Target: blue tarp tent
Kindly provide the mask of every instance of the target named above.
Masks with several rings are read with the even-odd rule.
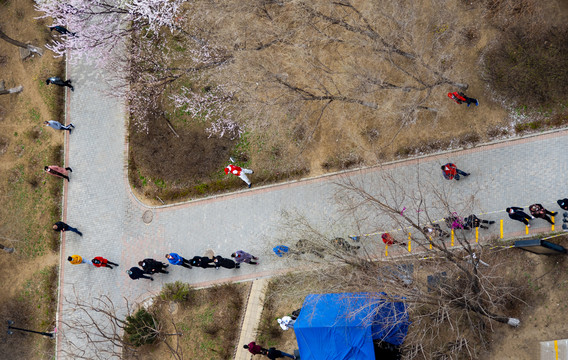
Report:
[[[398,346],[402,344],[407,333],[409,323],[408,314],[403,303],[384,301],[381,293],[342,293],[340,294],[312,294],[307,296],[294,328],[302,360],[368,360],[375,359],[373,340],[381,340]]]

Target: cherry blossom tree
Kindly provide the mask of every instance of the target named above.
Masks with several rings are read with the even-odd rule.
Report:
[[[70,0],[66,1],[52,0],[36,0],[35,10],[44,13],[38,18],[51,18],[54,25],[64,25],[77,35],[64,34],[47,47],[59,56],[67,55],[67,50],[72,50],[69,59],[75,61],[81,58],[90,58],[100,65],[106,65],[117,48],[124,45],[123,39],[138,30],[144,30],[150,37],[158,33],[164,28],[174,29],[181,7],[185,0],[126,0],[122,1],[106,0]]]

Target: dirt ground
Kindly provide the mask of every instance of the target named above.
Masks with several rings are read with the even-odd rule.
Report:
[[[510,305],[503,311],[507,316],[520,318],[521,327],[515,328],[496,322],[486,322],[486,329],[489,340],[488,348],[482,351],[478,358],[499,360],[504,359],[530,360],[540,358],[540,341],[548,341],[568,338],[568,334],[562,314],[566,311],[567,306],[563,300],[568,286],[567,255],[544,256],[534,254],[515,248],[503,249],[484,258],[489,264],[498,266],[506,271],[506,276],[521,280],[525,287],[518,293],[523,296],[520,300]],[[282,331],[275,320],[300,307],[307,293],[322,293],[321,289],[315,283],[312,289],[295,289],[288,292],[278,291],[277,296],[269,290],[262,316],[257,343],[292,351],[298,347],[293,331]],[[564,235],[548,240],[568,248],[568,237]],[[455,354],[455,359],[468,359],[467,353]],[[277,278],[268,287],[274,289],[278,288]]]
[[[0,252],[0,281],[3,285],[0,295],[0,316],[3,320],[12,319],[16,326],[42,331],[53,331],[55,316],[59,237],[50,227],[60,217],[62,182],[43,176],[43,165],[60,164],[62,157],[63,134],[41,126],[43,121],[52,119],[63,121],[63,91],[58,88],[45,86],[45,79],[54,75],[63,75],[63,62],[46,51],[43,57],[20,60],[19,48],[0,39],[0,80],[4,80],[7,88],[23,85],[23,93],[0,96],[0,196],[2,203],[0,210],[0,244],[17,249],[11,254]],[[0,1],[0,26],[7,35],[20,41],[42,46],[52,37],[44,22],[34,19],[33,0],[16,1]],[[54,343],[43,336],[17,333],[0,341],[0,353],[12,359],[36,359],[51,358]]]
[[[343,39],[324,45],[309,37],[314,34],[291,35],[290,43],[297,41],[312,50],[324,64],[331,79],[320,79],[309,70],[310,58],[299,50],[302,46],[273,45],[259,53],[237,53],[231,65],[217,71],[210,81],[237,83],[248,89],[242,95],[272,104],[258,109],[259,118],[241,138],[233,141],[206,136],[204,132],[206,125],[195,121],[188,115],[164,105],[164,111],[180,137],[174,135],[163,118],[152,119],[149,133],[138,133],[133,126],[130,131],[130,181],[138,195],[150,203],[172,202],[242,188],[243,184],[238,178],[224,176],[222,170],[232,155],[239,164],[256,170],[251,180],[255,186],[291,178],[311,176],[358,166],[371,165],[400,158],[455,148],[468,147],[492,140],[565,125],[568,121],[567,109],[539,109],[531,111],[490,89],[483,75],[483,54],[499,37],[504,20],[493,14],[491,9],[503,6],[503,17],[511,21],[523,22],[526,16],[545,14],[547,20],[556,19],[567,10],[564,1],[531,2],[528,8],[513,9],[506,0],[473,3],[461,0],[449,1],[440,11],[438,2],[421,0],[421,12],[411,12],[413,25],[401,24],[414,33],[404,39],[426,47],[415,49],[427,63],[458,82],[469,84],[466,94],[479,100],[480,106],[466,107],[449,100],[446,93],[460,90],[449,84],[411,95],[425,100],[419,105],[430,109],[418,111],[408,119],[398,103],[410,101],[405,91],[395,90],[385,95],[378,90],[376,95],[362,85],[349,83],[358,79],[348,76],[358,60],[352,53],[372,59],[366,46],[349,47],[361,40],[332,26],[324,27],[328,37]],[[335,101],[325,105],[325,101],[307,101],[283,105],[277,102],[292,96],[279,90],[254,69],[271,66],[272,59],[278,70],[297,83],[315,91],[322,86],[349,90],[348,95],[365,97],[379,103],[377,111],[358,104]],[[219,30],[219,38],[226,36],[238,46],[245,38],[254,43],[258,39],[246,32],[265,27],[268,34],[274,31],[273,23],[291,16],[283,7],[266,7],[272,18],[270,22],[257,14],[242,18],[236,14],[226,20],[227,30]],[[372,70],[389,81],[404,83],[392,69],[378,67]],[[363,12],[366,8],[366,2],[352,1]],[[556,111],[563,113],[553,121],[546,120]],[[180,89],[176,84],[164,98]],[[293,62],[285,62],[282,58],[294,58]],[[521,122],[532,122],[526,126],[517,126]]]
[[[232,359],[238,342],[240,331],[240,324],[244,315],[250,284],[226,284],[202,290],[192,290],[187,301],[177,302],[160,299],[154,305],[156,313],[160,314],[159,319],[165,325],[167,333],[181,333],[182,335],[175,337],[171,336],[168,340],[177,353],[183,355],[182,359],[196,359],[227,360]],[[173,359],[172,353],[164,343],[140,348],[140,355],[135,359],[146,360],[166,360]],[[171,322],[175,323],[175,329]]]

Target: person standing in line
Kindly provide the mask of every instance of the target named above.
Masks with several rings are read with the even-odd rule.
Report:
[[[92,264],[96,267],[106,267],[112,269],[113,269],[113,267],[109,265],[119,266],[118,264],[111,262],[106,259],[102,257],[96,257],[91,260]]]
[[[208,268],[212,268],[216,266],[210,263],[213,263],[213,259],[212,259],[208,257],[194,256],[190,261],[190,265],[194,267]]]
[[[465,230],[469,230],[475,228],[479,228],[487,229],[490,227],[486,226],[482,225],[482,224],[486,224],[490,225],[495,223],[495,221],[491,221],[479,219],[476,215],[472,214],[470,215],[464,219],[464,225],[463,229]]]
[[[270,347],[272,348],[269,348],[267,353],[266,355],[269,359],[274,360],[280,358],[287,357],[292,359],[296,359],[296,357],[287,353],[281,351],[274,348],[275,347]]]
[[[76,228],[72,227],[65,223],[61,221],[57,221],[52,227],[54,231],[65,232],[65,231],[69,231],[77,233],[79,236],[83,236],[82,232],[81,232]]]
[[[262,346],[258,345],[253,341],[254,342],[251,342],[247,345],[243,345],[243,348],[248,350],[251,354],[256,355],[265,355],[268,353],[268,349],[263,348]]]
[[[223,257],[218,255],[214,257],[213,262],[216,269],[217,271],[221,267],[229,269],[236,269],[240,268],[240,264],[232,260],[227,258],[223,258]]]
[[[190,261],[182,257],[176,253],[170,253],[165,255],[166,259],[168,259],[169,263],[173,265],[177,265],[192,269],[192,266],[190,265]]]
[[[67,259],[70,263],[74,265],[78,264],[87,263],[81,256],[77,255],[71,255],[73,256],[69,256]]]
[[[164,264],[165,263],[149,258],[147,258],[142,261],[139,261],[138,264],[144,271],[147,274],[163,273],[168,274],[169,272],[163,269],[168,267],[170,265]]]
[[[384,244],[388,245],[386,246],[391,246],[395,244],[405,247],[406,247],[407,244],[396,240],[388,233],[383,233],[381,236],[381,238]]]
[[[242,168],[238,166],[230,164],[224,170],[226,175],[230,173],[240,178],[247,184],[250,189],[252,185],[246,174],[253,174],[254,172],[253,170]]]
[[[71,85],[71,81],[70,79],[65,81],[58,77],[51,77],[46,80],[46,85],[48,85],[52,84],[64,87],[68,87],[72,90],[70,91],[74,91],[74,87]]]
[[[568,198],[563,198],[565,199],[561,199],[557,200],[558,205],[564,210],[568,210]]]
[[[518,207],[510,207],[506,209],[506,211],[510,219],[519,221],[523,223],[528,227],[530,228],[529,220],[534,218],[534,216],[529,215],[524,212],[522,208]]]
[[[427,235],[433,239],[435,238],[444,237],[450,237],[450,233],[446,232],[447,231],[442,230],[439,224],[431,224],[423,227],[424,233],[425,231]]]
[[[64,125],[59,122],[54,120],[49,120],[51,121],[44,121],[44,125],[52,128],[56,130],[65,130],[69,131],[69,134],[71,134],[73,128],[75,128],[75,126],[71,123],[68,125]]]
[[[141,278],[148,279],[152,281],[154,281],[154,279],[152,277],[144,275],[145,274],[143,270],[137,267],[133,267],[126,271],[126,272],[132,280],[136,280]]]
[[[275,247],[274,246],[273,250],[275,254],[279,257],[283,257],[285,255],[289,253],[289,247],[288,247],[284,245],[279,245]]]
[[[453,100],[458,104],[463,104],[461,103],[466,102],[469,108],[470,104],[475,104],[477,107],[479,104],[478,100],[466,96],[464,93],[460,92],[455,92],[451,93],[448,93],[448,97]]]
[[[529,210],[532,216],[536,218],[541,218],[547,221],[554,226],[554,222],[552,220],[548,215],[556,216],[558,212],[551,212],[543,207],[541,204],[534,204],[529,206]]]
[[[251,260],[258,260],[259,258],[241,250],[239,250],[234,253],[231,254],[231,257],[234,258],[235,262],[239,264],[243,262],[251,264],[256,265],[259,263]]]
[[[467,173],[457,168],[455,164],[451,163],[447,163],[447,164],[441,166],[441,170],[443,171],[443,175],[445,179],[450,180],[454,179],[458,181],[460,180],[460,175],[466,177],[470,175],[470,173]]]
[[[69,167],[63,168],[58,166],[52,165],[50,166],[45,166],[44,169],[45,172],[53,176],[54,176],[66,179],[69,183],[70,180],[68,175],[68,171],[72,173],[72,169]]]

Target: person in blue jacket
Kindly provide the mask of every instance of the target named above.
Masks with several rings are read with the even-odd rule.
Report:
[[[168,260],[170,264],[182,266],[187,268],[192,269],[192,266],[190,265],[190,261],[184,258],[176,253],[170,253],[165,255],[165,256]]]

